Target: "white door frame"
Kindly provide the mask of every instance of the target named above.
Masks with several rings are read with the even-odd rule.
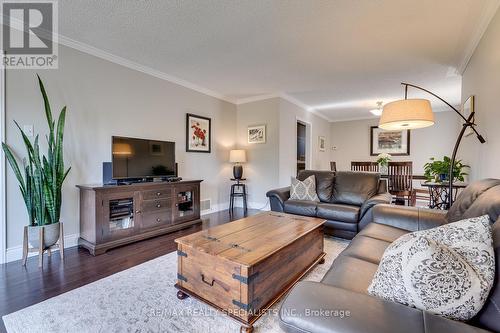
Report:
[[[0,264],[6,262],[6,249],[7,245],[6,238],[7,229],[6,216],[6,164],[5,155],[2,150],[0,153]],[[5,143],[6,137],[5,133],[6,131],[5,123],[6,117],[6,71],[5,67],[0,66],[0,141]],[[2,50],[1,55],[5,54]]]
[[[309,122],[300,117],[296,116],[296,123],[299,122],[305,125],[306,127],[306,169],[311,169],[312,167],[312,123]],[[296,155],[297,147],[297,140],[295,140],[295,153]],[[296,127],[297,125],[295,123],[295,137],[297,137],[297,131]],[[297,172],[297,170],[295,170],[295,175]]]

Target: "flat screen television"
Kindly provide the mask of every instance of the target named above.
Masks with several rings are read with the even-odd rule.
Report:
[[[114,136],[112,138],[112,178],[117,180],[124,179],[140,179],[149,178],[172,177],[176,176],[175,155],[175,142],[162,141]]]

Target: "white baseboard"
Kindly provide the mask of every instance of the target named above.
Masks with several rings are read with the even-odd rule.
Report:
[[[6,262],[10,262],[22,259],[22,245],[18,245],[20,246],[16,246],[8,248],[7,247],[6,254]],[[65,248],[73,247],[78,245],[78,242],[79,234],[71,234],[73,235],[68,235],[64,237],[64,242]],[[28,254],[29,257],[39,255],[36,253],[32,252]],[[58,251],[57,249],[54,251]]]
[[[213,205],[211,209],[201,211],[200,214],[202,216],[221,211],[228,210],[229,208],[229,202],[218,204]],[[262,202],[247,202],[248,208],[252,209],[256,209],[265,211],[269,211],[270,209],[269,201],[268,201],[264,203]],[[239,208],[243,208],[243,204],[242,200],[236,200],[234,204],[234,206]]]
[[[229,208],[229,204],[228,202],[226,203],[214,204],[210,209],[204,210],[200,212],[200,214],[201,216],[206,215],[220,211],[226,210]]]

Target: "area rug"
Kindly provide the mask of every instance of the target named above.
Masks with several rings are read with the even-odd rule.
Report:
[[[9,333],[61,332],[97,332],[109,333],[114,332],[201,332],[206,333],[239,332],[240,324],[227,316],[192,298],[177,300],[175,287],[177,268],[177,254],[173,252],[144,263],[18,311],[4,316],[4,323]],[[320,281],[333,261],[349,242],[334,238],[325,237],[326,262],[322,265],[317,265],[303,280]],[[272,309],[255,323],[255,332],[282,332],[278,324],[278,311],[280,304],[276,303]]]

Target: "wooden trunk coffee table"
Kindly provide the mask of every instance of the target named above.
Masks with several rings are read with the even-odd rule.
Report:
[[[277,301],[297,282],[318,263],[324,263],[323,240],[323,219],[299,216],[282,213],[267,212],[208,229],[174,240],[178,245],[178,281],[175,286],[179,289],[177,296],[180,300],[192,296],[226,313],[242,323],[241,332],[252,332],[254,323],[270,307]]]

